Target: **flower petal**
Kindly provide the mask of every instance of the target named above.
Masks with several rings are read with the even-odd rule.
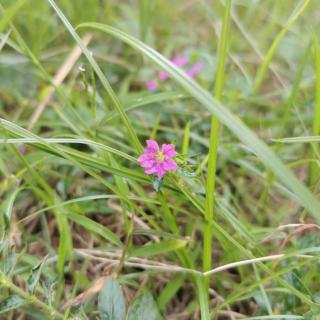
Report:
[[[147,170],[144,171],[144,173],[149,175],[155,173],[157,173],[157,169],[156,166],[152,166],[152,167],[147,169]]]
[[[194,64],[187,72],[188,75],[192,78],[198,74],[202,68],[203,67],[203,63],[201,62],[197,62],[199,63]]]
[[[148,140],[146,141],[147,147],[145,153],[157,153],[159,151],[159,147],[157,142],[154,140]]]
[[[153,91],[157,89],[158,87],[158,85],[156,81],[154,80],[150,80],[146,82],[146,86],[149,91]]]
[[[188,63],[188,58],[184,56],[176,56],[170,61],[174,64],[179,67],[181,67]]]
[[[164,80],[168,79],[169,76],[167,72],[163,71],[160,71],[158,75],[160,80],[164,81]]]
[[[150,158],[153,156],[149,155],[151,154],[145,153],[143,154],[138,157],[138,161],[139,163],[150,160]]]
[[[151,161],[144,161],[140,163],[141,167],[149,169],[150,168],[154,166],[155,166],[156,162],[153,160],[149,160]]]
[[[165,156],[170,157],[175,157],[176,153],[175,150],[175,146],[172,144],[162,144],[162,152]]]
[[[164,160],[162,164],[163,169],[167,171],[175,171],[177,168],[178,167],[176,162],[175,161],[171,159],[166,159],[168,160]]]
[[[163,163],[159,164],[156,166],[156,173],[159,178],[161,178],[165,175],[166,171],[163,167]]]

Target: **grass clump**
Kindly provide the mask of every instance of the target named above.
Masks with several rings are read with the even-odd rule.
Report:
[[[1,2],[0,38],[0,145],[1,203],[0,318],[13,319],[316,319],[320,315],[318,273],[320,203],[319,198],[319,50],[317,28],[318,3],[310,1],[202,1],[180,2],[146,1],[126,2],[110,1],[24,0]]]

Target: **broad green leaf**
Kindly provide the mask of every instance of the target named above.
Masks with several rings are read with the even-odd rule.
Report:
[[[158,308],[152,296],[149,292],[146,292],[136,299],[130,307],[128,313],[128,320],[155,320],[159,319],[159,313]]]
[[[101,320],[124,320],[126,312],[125,302],[122,290],[118,282],[115,278],[109,278],[105,283],[102,288],[99,295],[98,302],[98,307],[100,314]]]
[[[133,248],[130,253],[135,256],[142,256],[147,257],[157,255],[164,254],[168,252],[176,250],[185,246],[189,242],[185,240],[166,240],[156,243],[148,244],[142,247],[137,248]]]

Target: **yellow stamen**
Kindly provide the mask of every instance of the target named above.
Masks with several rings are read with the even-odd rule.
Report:
[[[156,155],[157,161],[159,162],[163,160],[164,160],[165,157],[163,153],[159,151]]]

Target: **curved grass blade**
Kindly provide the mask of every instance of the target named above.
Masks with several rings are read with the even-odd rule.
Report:
[[[273,57],[278,46],[283,38],[291,27],[307,6],[309,4],[310,0],[302,0],[294,10],[292,14],[289,18],[287,22],[280,32],[274,40],[271,46],[266,55],[264,60],[259,69],[257,73],[254,89],[254,92],[260,91],[259,90],[264,79],[270,63]]]

